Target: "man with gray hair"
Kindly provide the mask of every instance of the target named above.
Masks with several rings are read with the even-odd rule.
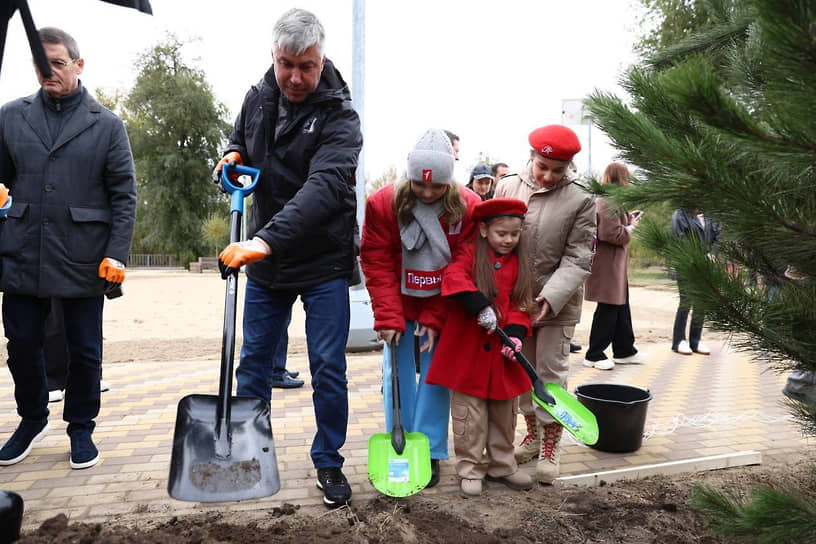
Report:
[[[14,200],[0,231],[0,288],[3,292],[2,313],[5,334],[8,339],[8,366],[14,380],[14,394],[21,423],[0,451],[0,465],[12,465],[28,457],[34,443],[46,434],[48,427],[48,393],[43,351],[45,324],[51,311],[60,311],[64,320],[69,362],[63,414],[70,440],[70,467],[76,470],[91,467],[100,460],[92,435],[100,408],[103,294],[110,294],[124,279],[136,213],[136,187],[134,165],[128,139],[122,120],[95,100],[78,79],[85,66],[74,38],[58,28],[41,28],[38,33],[53,74],[48,78],[36,71],[41,88],[36,94],[7,103],[0,111],[0,178],[12,192]],[[61,310],[52,310],[51,297],[61,300]]]
[[[240,362],[236,372],[237,393],[271,401],[272,361],[293,303],[299,295],[305,307],[307,342],[317,429],[311,448],[311,458],[317,473],[317,485],[324,493],[324,503],[332,508],[348,503],[352,491],[341,469],[344,459],[339,451],[346,439],[348,408],[345,349],[349,328],[349,284],[356,262],[353,239],[356,226],[355,173],[362,142],[360,119],[352,107],[349,89],[334,65],[324,55],[324,28],[318,19],[308,11],[293,8],[280,18],[273,28],[273,65],[246,96],[224,154],[214,172],[219,175],[224,162],[244,164],[262,170],[250,209],[248,241],[230,244],[218,257],[229,270],[246,265],[247,277]]]

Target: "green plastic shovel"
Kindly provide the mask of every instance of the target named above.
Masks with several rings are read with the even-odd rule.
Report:
[[[533,366],[521,352],[514,352],[516,360],[520,363],[533,384],[532,393],[533,400],[546,411],[573,436],[584,444],[593,445],[598,441],[599,433],[597,421],[593,413],[567,391],[555,383],[544,383],[537,374]],[[514,344],[501,328],[497,328],[496,332],[503,343],[511,348],[515,348]]]
[[[368,477],[375,489],[388,496],[395,497],[404,497],[416,494],[427,486],[431,478],[430,446],[428,437],[424,433],[414,432],[406,433],[402,425],[399,382],[396,354],[396,343],[390,346],[392,386],[392,429],[390,433],[379,433],[370,437],[368,449]]]

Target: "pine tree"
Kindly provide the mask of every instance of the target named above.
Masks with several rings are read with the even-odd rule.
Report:
[[[738,0],[731,2],[711,2],[711,22],[696,33],[631,69],[622,80],[630,102],[598,90],[587,101],[597,124],[608,134],[625,159],[641,170],[637,182],[627,190],[613,192],[612,197],[627,210],[668,203],[674,208],[699,209],[721,221],[724,230],[719,254],[712,260],[698,242],[673,238],[662,223],[645,221],[638,230],[647,244],[662,255],[688,287],[696,308],[702,308],[712,329],[732,332],[732,345],[751,353],[757,362],[781,372],[795,369],[816,371],[816,157],[816,4],[811,0]],[[707,488],[695,492],[695,505],[712,516],[714,528],[723,534],[765,542],[805,542],[816,533],[816,481],[810,480],[797,490],[756,489],[748,499],[729,496]],[[816,436],[816,404],[790,403],[805,433]]]

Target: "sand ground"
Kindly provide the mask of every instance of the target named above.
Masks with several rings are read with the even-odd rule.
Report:
[[[220,353],[225,295],[225,283],[215,272],[193,273],[182,270],[137,270],[128,271],[123,297],[105,302],[103,324],[105,364],[129,361],[162,361],[218,358]],[[677,305],[677,294],[672,284],[630,288],[630,301],[636,338],[639,343],[648,344],[665,342],[668,347],[674,315]],[[305,352],[304,313],[299,301],[294,308],[290,330],[290,354]],[[575,341],[586,346],[595,303],[585,301],[582,320],[576,328]],[[242,274],[239,281],[237,337],[236,343],[240,346],[245,278]]]

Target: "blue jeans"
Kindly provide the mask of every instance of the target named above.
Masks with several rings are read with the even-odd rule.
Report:
[[[281,333],[281,337],[272,358],[272,374],[273,378],[282,378],[286,372],[286,368],[288,345],[288,327],[291,322],[291,307]]]
[[[427,384],[425,380],[434,352],[421,352],[420,357],[420,373],[418,383],[414,358],[414,331],[417,323],[413,321],[406,321],[406,329],[397,346],[397,364],[399,371],[399,384],[402,421],[406,432],[420,432],[428,436],[430,443],[430,455],[432,459],[448,459],[448,432],[450,408],[450,390],[445,387]],[[385,345],[383,351],[383,399],[386,418],[386,432],[390,432],[392,427],[392,410],[391,353],[389,346]],[[419,339],[422,344],[428,336],[423,336]]]
[[[102,350],[102,315],[104,298],[100,296],[84,298],[61,298],[65,327],[65,333],[70,359],[66,384],[63,418],[68,424],[67,429],[69,435],[78,430],[87,430],[92,432],[95,426],[94,420],[100,409],[100,386]],[[46,421],[50,412],[47,407],[48,394],[43,346],[45,323],[51,309],[51,299],[5,293],[2,302],[2,312],[5,334],[8,339],[8,365],[14,380],[18,414],[25,420]]]
[[[311,448],[311,457],[315,468],[341,467],[344,459],[338,452],[345,442],[348,418],[348,397],[345,350],[348,336],[350,313],[347,279],[337,279],[308,288],[287,290],[270,290],[251,280],[247,280],[243,324],[243,342],[239,365],[236,372],[237,394],[243,396],[253,396],[270,403],[273,362],[270,354],[275,354],[281,340],[281,330],[286,327],[293,303],[299,294],[303,302],[306,315],[306,332],[310,371],[312,378],[313,400],[317,429]]]

